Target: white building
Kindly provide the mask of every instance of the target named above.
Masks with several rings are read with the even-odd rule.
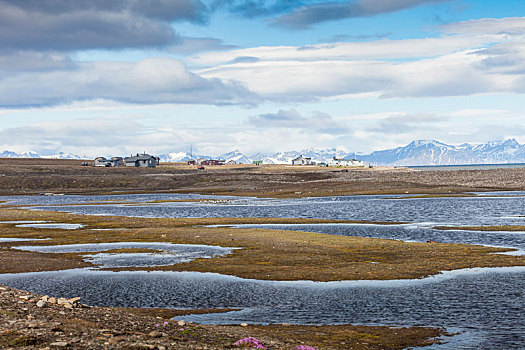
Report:
[[[363,167],[365,166],[364,161],[360,160],[353,159],[339,158],[334,157],[333,159],[328,162],[329,166],[340,167]]]
[[[312,159],[311,157],[303,157],[302,155],[292,160],[292,165],[311,165],[313,164]]]

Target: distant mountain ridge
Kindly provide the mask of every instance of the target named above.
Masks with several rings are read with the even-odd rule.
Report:
[[[341,158],[356,158],[372,165],[400,166],[451,165],[487,164],[525,163],[525,145],[521,145],[514,139],[509,139],[505,141],[489,142],[482,144],[474,145],[467,143],[459,145],[450,145],[434,140],[415,140],[405,146],[387,150],[375,151],[367,155],[362,155],[336,148],[326,149],[316,149],[312,148],[295,151],[280,152],[269,154],[259,153],[248,156],[236,150],[214,157],[204,155],[192,154],[188,152],[175,152],[159,155],[160,162],[186,162],[191,159],[222,159],[226,161],[232,160],[242,164],[250,164],[254,161],[262,161],[266,164],[291,164],[292,159],[302,156],[311,158],[315,163],[327,162],[334,157]],[[34,152],[17,153],[9,151],[0,152],[0,157],[71,159],[82,159],[79,156],[61,152],[56,155],[48,156],[42,156]]]
[[[37,153],[32,151],[20,153],[18,153],[6,150],[0,153],[0,158],[35,158],[58,159],[82,159],[80,156],[68,153],[61,152],[57,154],[53,155],[43,156]]]
[[[525,145],[521,145],[514,139],[510,139],[502,142],[490,142],[478,145],[472,145],[467,143],[457,146],[445,144],[435,140],[420,140],[414,141],[403,147],[399,147],[394,149],[372,152],[371,154],[359,157],[366,162],[377,165],[406,166],[445,165],[491,164],[521,163],[525,163]]]

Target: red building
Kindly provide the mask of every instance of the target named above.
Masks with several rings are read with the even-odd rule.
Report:
[[[210,159],[212,160],[205,160],[200,163],[203,165],[224,165],[225,163],[225,161],[223,160],[216,160]]]

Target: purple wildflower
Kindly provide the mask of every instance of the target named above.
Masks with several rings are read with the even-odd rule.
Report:
[[[248,338],[241,339],[235,342],[233,345],[237,346],[241,346],[255,348],[261,349],[265,349],[267,348],[262,345],[261,341],[253,337],[246,337]]]
[[[160,327],[160,324],[155,324],[156,327]]]
[[[164,325],[168,325],[170,323],[166,321],[165,320]]]

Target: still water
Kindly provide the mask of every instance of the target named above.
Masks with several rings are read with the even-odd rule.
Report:
[[[391,281],[364,281],[321,283],[307,282],[279,282],[248,280],[214,274],[163,272],[112,272],[96,270],[83,270],[1,275],[0,283],[41,293],[68,297],[81,296],[87,304],[97,305],[190,308],[229,307],[243,310],[224,314],[187,316],[185,320],[206,323],[237,323],[241,322],[323,324],[351,323],[401,325],[432,325],[465,332],[439,348],[456,349],[525,349],[525,268],[503,269],[479,269],[449,273],[421,280]],[[188,195],[154,195],[27,197],[0,197],[15,204],[40,206],[35,208],[85,214],[149,217],[288,217],[405,222],[392,226],[334,224],[312,225],[271,225],[264,228],[294,229],[342,235],[353,235],[414,241],[434,240],[438,241],[502,246],[525,250],[525,232],[442,231],[431,228],[435,225],[525,225],[525,192],[483,194],[479,197],[459,198],[398,198],[394,196],[362,196],[284,200]],[[195,202],[146,203],[155,200],[192,199],[198,200],[207,198],[213,201]],[[105,201],[105,205],[79,205],[74,204]],[[135,202],[131,206],[117,201]]]

